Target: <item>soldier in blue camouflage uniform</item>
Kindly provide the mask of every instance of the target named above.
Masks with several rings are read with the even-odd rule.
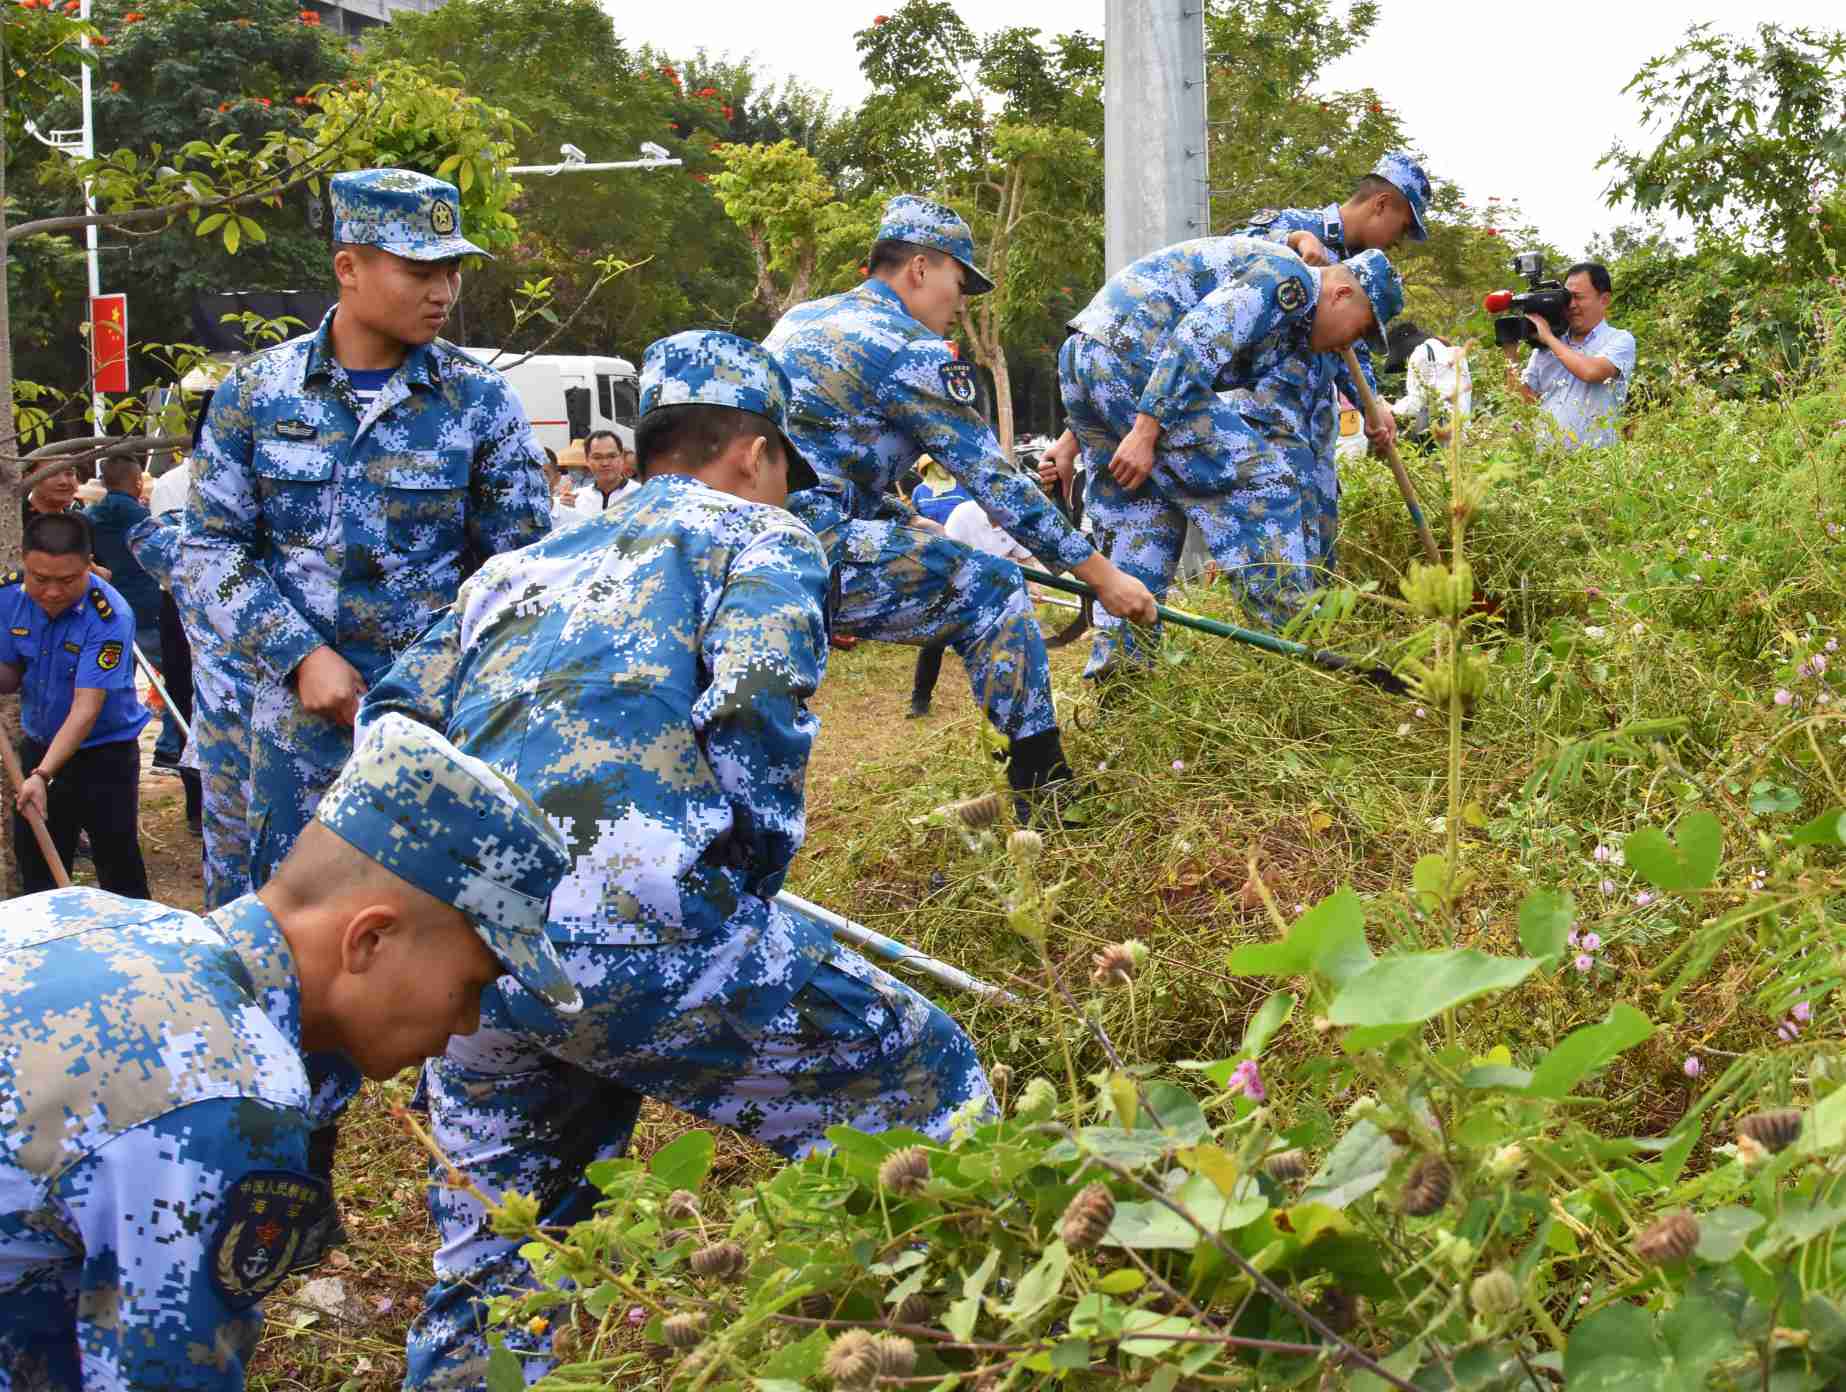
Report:
[[[1090,467],[1086,505],[1100,543],[1115,561],[1163,596],[1175,575],[1188,519],[1198,526],[1216,563],[1238,584],[1252,613],[1273,626],[1286,621],[1313,586],[1302,532],[1299,470],[1312,458],[1312,418],[1328,392],[1337,350],[1368,334],[1381,345],[1383,326],[1402,306],[1402,285],[1381,252],[1366,252],[1340,267],[1314,270],[1287,249],[1253,238],[1205,238],[1177,244],[1137,261],[1113,277],[1075,320],[1059,359],[1064,405]],[[1122,657],[1119,626],[1100,618],[1086,675],[1103,675]],[[1127,656],[1146,661],[1131,643]]]
[[[904,1124],[943,1137],[957,1108],[988,1103],[988,1086],[968,1038],[927,1000],[773,902],[805,833],[804,771],[819,723],[806,705],[822,678],[827,653],[825,552],[811,531],[783,508],[789,487],[813,487],[815,476],[784,432],[787,380],[763,348],[727,334],[692,331],[652,344],[643,360],[637,449],[644,485],[594,518],[487,566],[464,587],[456,606],[367,696],[361,725],[387,710],[427,720],[527,789],[568,838],[572,866],[551,899],[550,933],[586,1007],[563,1033],[507,982],[487,997],[483,1030],[425,1070],[433,1130],[445,1153],[488,1192],[535,1192],[547,1224],[585,1219],[599,1195],[582,1177],[587,1163],[624,1153],[643,1093],[750,1135],[790,1157],[814,1148],[834,1123],[875,1131]],[[516,1243],[494,1236],[469,1194],[433,1184],[430,1207],[442,1233],[434,1286],[411,1333],[408,1387],[479,1388],[485,1377],[484,1299],[531,1281]],[[543,1355],[549,1343],[513,1329],[508,1346]],[[528,1357],[528,1378],[543,1372],[545,1359]]]
[[[198,772],[202,784],[203,904],[208,912],[250,892],[250,721],[258,671],[240,651],[226,646],[201,615],[184,580],[175,574],[186,513],[176,511],[141,522],[129,535],[129,544],[142,565],[172,592],[193,645],[193,719],[182,765]]]
[[[309,1129],[346,1100],[313,1071],[308,1051],[340,1050],[371,1078],[389,1077],[476,1026],[482,990],[502,971],[512,972],[535,1005],[568,1012],[581,1004],[543,932],[545,897],[567,864],[560,839],[527,797],[420,725],[392,718],[371,731],[268,887],[205,917],[88,888],[60,889],[14,901],[0,927],[0,1323],[0,1388],[163,1391],[238,1390],[260,1327],[260,1301],[302,1262],[330,1202],[324,1181],[305,1170]]]
[[[1312,266],[1329,266],[1367,249],[1389,251],[1403,238],[1421,242],[1427,239],[1426,213],[1431,195],[1430,181],[1421,166],[1407,152],[1393,151],[1383,156],[1345,202],[1316,209],[1268,209],[1254,214],[1246,225],[1231,230],[1230,235],[1258,236],[1287,245]],[[1303,509],[1309,563],[1329,571],[1335,566],[1339,485],[1335,448],[1338,436],[1338,400],[1331,393],[1311,425],[1313,459],[1305,474]],[[1380,422],[1367,421],[1367,433],[1376,451],[1395,440],[1395,420],[1388,412]],[[1334,372],[1335,387],[1357,406],[1362,399],[1342,361]],[[1378,388],[1369,350],[1362,342],[1355,354],[1374,393]]]
[[[459,290],[461,257],[485,254],[461,235],[459,196],[452,185],[405,170],[378,169],[338,175],[331,181],[334,263],[341,299],[316,331],[247,359],[217,388],[196,456],[180,566],[200,613],[226,648],[249,650],[259,674],[252,707],[253,884],[260,887],[288,849],[349,752],[357,701],[486,557],[536,541],[550,528],[540,449],[515,394],[499,374],[436,338]]]
[[[1094,586],[1109,613],[1152,622],[1152,599],[1144,587],[1101,556],[1040,491],[1013,469],[977,408],[976,374],[945,339],[965,299],[993,288],[974,263],[971,232],[952,209],[908,194],[888,202],[860,288],[792,308],[764,341],[794,383],[789,431],[821,477],[818,488],[794,496],[790,505],[825,544],[839,584],[836,633],[925,646],[946,642],[967,666],[976,701],[1011,742],[1010,779],[1023,792],[1068,779],[1053,709],[1048,656],[1018,565],[975,551],[921,525],[896,497],[896,481],[925,452],[949,471],[993,521],[1053,570],[1070,570]]]

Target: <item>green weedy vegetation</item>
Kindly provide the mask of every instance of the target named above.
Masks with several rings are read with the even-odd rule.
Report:
[[[1807,394],[1777,402],[1724,401],[1697,386],[1637,421],[1622,446],[1576,457],[1539,452],[1526,417],[1493,393],[1462,454],[1414,468],[1434,514],[1446,507],[1465,548],[1438,572],[1410,570],[1414,538],[1383,466],[1348,468],[1343,566],[1353,587],[1328,596],[1308,636],[1419,675],[1423,694],[1406,699],[1211,639],[1170,631],[1157,673],[1096,700],[1060,677],[1074,758],[1093,786],[1084,828],[1048,833],[963,826],[931,809],[996,782],[980,723],[970,715],[929,771],[871,765],[800,863],[800,890],[1019,990],[1022,1006],[949,1001],[997,1069],[1004,1119],[966,1118],[952,1143],[834,1130],[834,1151],[685,1203],[709,1170],[712,1139],[694,1131],[642,1162],[602,1164],[603,1212],[568,1233],[538,1234],[517,1199],[501,1212],[550,1289],[500,1313],[548,1323],[570,1363],[544,1385],[730,1388],[1277,1387],[1824,1389],[1846,1378],[1846,1128],[1840,1033],[1846,726],[1841,707],[1846,416],[1841,302],[1823,287],[1812,310],[1822,364]],[[1178,602],[1235,619],[1223,587],[1199,586]],[[515,1387],[518,1360],[501,1351],[491,1384]],[[901,668],[907,652],[848,657]],[[620,1333],[639,1320],[655,1354]]]

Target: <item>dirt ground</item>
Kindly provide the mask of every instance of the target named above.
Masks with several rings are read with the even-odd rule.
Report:
[[[369,1083],[343,1119],[334,1179],[351,1242],[318,1270],[296,1279],[266,1302],[267,1325],[249,1380],[253,1390],[338,1389],[342,1392],[379,1392],[400,1385],[404,1337],[429,1281],[435,1238],[425,1212],[423,1156],[390,1116],[391,1105],[409,1100],[416,1075],[408,1073],[387,1083]],[[978,716],[960,660],[948,653],[929,718],[905,720],[915,650],[863,643],[853,651],[832,653],[827,681],[814,704],[823,724],[809,773],[809,855],[825,854],[830,826],[853,806],[855,773],[870,765],[913,764],[921,775],[943,740],[969,738]],[[195,911],[201,906],[200,841],[186,829],[180,780],[152,770],[144,757],[141,837],[155,899]],[[721,1132],[715,1179],[722,1184],[773,1162],[773,1156],[741,1138]],[[668,1108],[649,1103],[636,1137],[635,1154],[645,1156],[696,1122]],[[310,1279],[335,1278],[345,1299],[336,1309],[321,1308],[303,1297]],[[1055,655],[1060,674],[1080,661],[1080,644]],[[1048,632],[1070,617],[1061,610],[1045,610]],[[75,871],[78,881],[94,879],[85,861]],[[800,860],[790,883],[800,889]],[[143,750],[151,756],[151,726]]]

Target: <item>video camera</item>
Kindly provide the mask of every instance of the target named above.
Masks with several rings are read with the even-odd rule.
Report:
[[[1503,316],[1495,319],[1495,344],[1502,346],[1537,340],[1537,331],[1525,316],[1531,314],[1543,318],[1555,334],[1562,336],[1568,331],[1569,292],[1558,282],[1544,279],[1544,261],[1541,253],[1519,254],[1512,259],[1515,273],[1525,278],[1529,287],[1528,292],[1517,294],[1504,290],[1495,291],[1484,298],[1483,307],[1490,313]]]

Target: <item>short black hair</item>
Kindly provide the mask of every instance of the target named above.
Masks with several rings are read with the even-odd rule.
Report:
[[[25,525],[22,554],[35,552],[56,557],[76,555],[88,562],[93,556],[90,526],[86,518],[76,513],[36,514]]]
[[[606,438],[615,441],[619,450],[625,450],[625,446],[619,434],[613,430],[605,429],[601,429],[590,432],[585,438],[584,445],[586,458],[590,448],[597,440]]]
[[[760,438],[780,444],[780,432],[768,418],[741,409],[704,403],[687,403],[655,407],[642,416],[635,433],[638,470],[645,475],[653,463],[671,461],[686,469],[700,469],[741,437]]]
[[[1353,196],[1354,200],[1363,200],[1368,199],[1380,193],[1389,193],[1404,199],[1403,191],[1389,180],[1381,176],[1369,173],[1362,177],[1355,189]]]
[[[114,455],[105,457],[101,462],[100,469],[103,483],[110,491],[139,492],[142,469],[141,460],[132,455]]]
[[[946,253],[938,249],[896,239],[885,239],[874,242],[867,263],[868,275],[902,267],[915,257],[921,255],[935,260],[948,257]]]
[[[1566,272],[1564,280],[1568,280],[1570,276],[1581,273],[1586,275],[1596,292],[1605,294],[1612,293],[1612,277],[1607,267],[1600,263],[1592,261],[1584,261],[1572,265]]]

